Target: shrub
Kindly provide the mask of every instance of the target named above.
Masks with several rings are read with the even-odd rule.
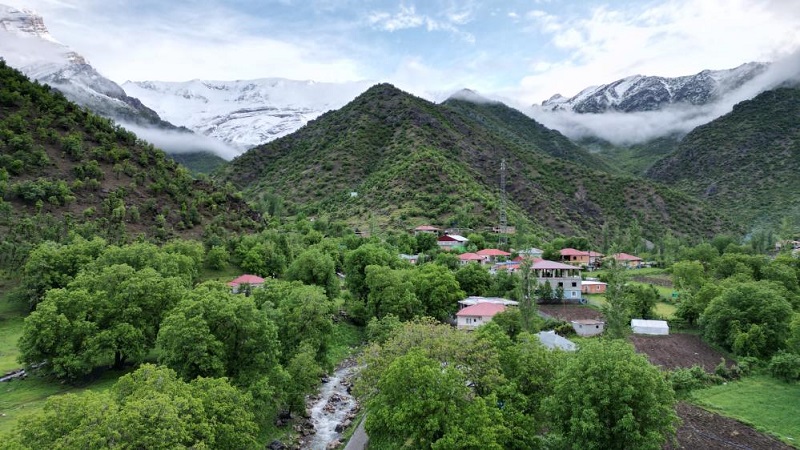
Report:
[[[667,379],[672,385],[674,391],[680,393],[687,393],[693,390],[715,384],[719,384],[724,380],[720,376],[709,374],[699,365],[695,365],[690,368],[680,368],[670,371],[667,375]]]
[[[789,382],[800,380],[800,355],[781,351],[772,357],[769,364],[769,370],[773,377]]]

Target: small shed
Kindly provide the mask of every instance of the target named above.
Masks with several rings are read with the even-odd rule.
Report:
[[[576,351],[576,344],[569,340],[555,333],[552,329],[551,331],[543,331],[536,334],[542,344],[549,349],[557,349],[567,351]]]
[[[669,335],[669,328],[667,322],[662,320],[631,319],[631,327],[634,334],[661,335]]]
[[[591,319],[580,319],[571,321],[573,328],[579,336],[592,336],[600,334],[604,331],[604,322],[602,321]]]

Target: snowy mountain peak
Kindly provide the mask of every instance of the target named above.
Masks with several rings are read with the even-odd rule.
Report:
[[[38,15],[35,11],[26,9],[19,9],[4,5],[0,5],[0,30],[23,36],[30,36],[56,43],[58,43],[51,35],[45,25],[42,16]]]
[[[628,112],[655,111],[672,104],[704,105],[717,100],[766,71],[768,63],[751,62],[732,69],[724,70],[704,70],[694,75],[671,78],[655,76],[632,75],[605,85],[588,87],[572,98],[567,99],[557,94],[542,103],[542,108],[551,111],[571,111],[579,113],[602,113],[607,111]]]
[[[326,111],[340,108],[370,87],[374,83],[367,81],[344,83],[329,83],[292,80],[280,78],[262,78],[264,79],[224,81],[198,79],[182,82],[141,81],[137,82],[127,81],[122,86],[128,94],[141,99],[165,119],[175,124],[184,126],[201,134],[218,139],[242,151],[286,135],[296,130]]]

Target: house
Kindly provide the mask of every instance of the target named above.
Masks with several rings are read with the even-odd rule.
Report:
[[[399,258],[402,260],[409,262],[411,264],[417,264],[418,260],[420,259],[420,255],[419,254],[415,255],[403,254],[399,254]]]
[[[633,319],[631,321],[631,327],[634,334],[661,335],[669,335],[669,328],[667,322],[663,320],[655,320]]]
[[[470,296],[465,299],[458,301],[459,309],[462,309],[466,307],[475,305],[479,303],[490,303],[501,304],[505,306],[518,306],[518,302],[504,298],[496,297]]]
[[[505,261],[494,264],[489,270],[489,273],[493,275],[497,274],[498,272],[503,271],[510,273],[516,272],[520,270],[521,264],[519,261]]]
[[[459,260],[461,265],[465,265],[471,262],[482,264],[484,261],[484,257],[475,253],[471,253],[467,252],[469,253],[464,253],[459,255]]]
[[[500,260],[504,260],[512,254],[498,249],[484,249],[476,252],[479,255],[483,257],[486,263],[494,263]]]
[[[414,235],[422,234],[424,233],[438,235],[438,234],[440,230],[439,228],[428,225],[423,225],[416,227],[414,230]]]
[[[259,276],[248,274],[244,274],[227,283],[232,289],[232,293],[237,293],[242,291],[246,291],[248,286],[251,288],[258,288],[262,287],[265,280]]]
[[[532,247],[527,249],[520,250],[517,252],[519,256],[525,257],[537,259],[537,258],[541,258],[543,255],[544,251],[540,249]]]
[[[465,247],[468,243],[468,239],[460,235],[454,234],[446,234],[439,237],[437,241],[437,244],[441,250],[445,250],[460,249]]]
[[[579,267],[584,266],[590,268],[595,268],[600,266],[602,260],[603,254],[592,251],[584,251],[571,248],[567,248],[560,250],[561,261]]]
[[[540,260],[533,263],[531,267],[535,278],[540,285],[548,282],[554,290],[558,287],[563,288],[564,300],[585,303],[581,296],[581,292],[582,281],[580,273],[581,269],[572,265],[546,260]]]
[[[642,259],[636,256],[625,253],[617,253],[610,256],[619,263],[619,264],[628,268],[637,268],[641,266],[643,261]]]
[[[551,350],[556,349],[566,351],[576,351],[576,344],[573,342],[557,334],[552,330],[549,331],[543,331],[536,334],[542,345]]]
[[[499,303],[481,302],[464,308],[456,313],[457,325],[457,329],[472,330],[486,323],[490,322],[495,315],[505,310],[506,306]]]
[[[603,282],[590,280],[582,280],[581,287],[581,292],[584,294],[601,294],[606,292],[607,284]]]
[[[598,320],[590,319],[580,319],[571,321],[573,328],[579,336],[592,336],[597,335],[602,333],[604,329],[604,322]]]

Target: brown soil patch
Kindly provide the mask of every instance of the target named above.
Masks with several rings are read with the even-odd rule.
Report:
[[[723,354],[707,345],[699,336],[688,334],[672,334],[665,336],[631,335],[630,339],[638,352],[646,354],[651,363],[664,369],[687,368],[697,365],[701,366],[708,372],[712,372],[723,358]],[[729,366],[734,362],[728,361]]]
[[[789,449],[793,448],[776,439],[760,432],[749,426],[734,419],[724,417],[696,406],[681,402],[676,406],[676,411],[682,422],[677,431],[677,444],[668,444],[663,448],[668,450],[687,449],[702,449],[706,450],[729,449]]]
[[[546,317],[551,317],[567,321],[585,319],[603,320],[603,316],[601,312],[594,308],[589,306],[569,305],[538,305],[539,312]]]

